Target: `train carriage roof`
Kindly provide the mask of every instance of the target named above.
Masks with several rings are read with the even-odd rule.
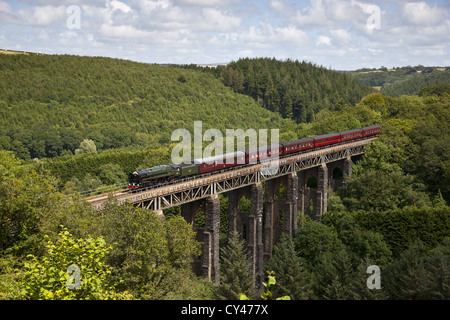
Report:
[[[314,140],[314,138],[310,137],[306,138],[304,138],[291,141],[287,142],[280,143],[284,146],[288,146],[294,144],[302,143],[306,142],[310,142]]]
[[[193,161],[195,164],[208,163],[212,163],[215,161],[221,160],[229,158],[236,156],[241,156],[245,155],[245,153],[241,151],[235,151],[237,152],[233,152],[219,155],[203,158],[198,159],[194,159]]]
[[[339,134],[345,134],[357,132],[362,132],[363,129],[359,128],[357,129],[355,129],[343,131],[339,132]]]
[[[274,144],[274,145],[255,147],[257,148],[252,148],[245,151],[248,152],[262,151],[270,149],[271,150],[279,148],[282,145],[280,144]]]
[[[331,134],[327,134],[316,136],[313,138],[316,140],[324,138],[326,138],[338,136],[341,134],[339,133],[329,133]]]
[[[377,128],[381,128],[381,125],[374,125],[372,126],[368,126],[361,129],[363,130],[367,130]]]

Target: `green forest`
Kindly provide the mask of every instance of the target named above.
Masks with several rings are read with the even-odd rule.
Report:
[[[82,153],[87,150],[79,147],[84,139],[92,140],[97,151],[123,148],[131,150],[153,149],[170,143],[172,131],[178,128],[185,128],[192,131],[194,121],[200,119],[205,130],[212,127],[221,130],[228,128],[283,128],[286,122],[276,113],[267,112],[248,97],[234,93],[211,75],[181,68],[146,64],[111,58],[29,54],[31,55],[0,55],[0,149],[13,151],[20,159],[40,159]]]
[[[415,66],[395,67],[391,69],[387,69],[386,67],[381,67],[378,69],[370,69],[366,68],[348,72],[353,77],[362,83],[363,83],[378,89],[383,93],[395,97],[399,97],[402,95],[418,95],[421,89],[427,86],[434,85],[448,84],[450,81],[450,67],[425,67],[421,65]]]
[[[245,58],[214,69],[207,69],[216,75],[226,86],[230,87],[236,92],[247,95],[255,99],[260,105],[269,110],[279,113],[285,118],[290,118],[299,123],[313,122],[317,113],[323,109],[333,110],[336,106],[344,104],[353,105],[366,95],[373,91],[369,86],[360,83],[347,74],[336,72],[308,62],[295,60],[280,61],[272,58],[257,58],[253,59]]]
[[[43,299],[136,300],[143,299],[180,300],[239,299],[242,293],[252,299],[289,298],[293,300],[365,300],[369,299],[404,300],[450,299],[450,101],[450,83],[425,85],[415,94],[392,95],[376,91],[348,75],[303,62],[268,59],[244,59],[214,70],[188,66],[160,66],[108,58],[29,54],[25,55],[0,55],[0,216],[0,299],[27,300]],[[383,123],[383,130],[378,139],[368,146],[362,159],[353,165],[353,174],[337,192],[329,191],[327,211],[318,222],[299,213],[298,230],[294,237],[283,235],[275,247],[272,258],[264,262],[269,290],[257,292],[242,242],[235,236],[228,240],[227,194],[221,194],[221,283],[217,285],[194,275],[190,265],[201,252],[192,227],[181,218],[178,209],[164,210],[164,221],[147,210],[130,205],[118,206],[111,198],[103,211],[95,211],[83,198],[81,192],[103,186],[126,183],[128,173],[136,169],[170,162],[171,131],[177,128],[192,130],[193,120],[203,120],[203,129],[248,128],[280,128],[280,141]],[[381,289],[367,289],[368,265],[378,265],[381,270]],[[79,289],[72,279],[68,267],[78,265],[82,280]],[[267,94],[269,79],[273,81],[274,95]],[[203,224],[199,215],[195,224]]]

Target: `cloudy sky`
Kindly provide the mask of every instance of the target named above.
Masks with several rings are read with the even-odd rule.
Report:
[[[274,57],[278,59],[307,60],[331,69],[350,70],[365,67],[421,65],[450,66],[450,0],[411,1],[395,0],[152,0],[0,0],[0,49],[20,50],[53,54],[69,54],[114,57],[150,63],[195,63],[199,64],[224,63],[244,57]]]

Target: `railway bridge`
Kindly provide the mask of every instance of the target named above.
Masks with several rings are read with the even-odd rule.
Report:
[[[377,137],[344,143],[321,149],[292,155],[277,160],[279,161],[249,165],[222,172],[143,190],[133,193],[124,190],[113,193],[103,194],[86,198],[94,207],[100,209],[111,194],[117,199],[119,205],[129,202],[151,210],[162,217],[164,209],[181,205],[181,213],[197,232],[197,240],[203,243],[201,258],[194,263],[194,271],[211,281],[219,282],[219,248],[220,202],[217,194],[228,193],[228,237],[236,230],[245,241],[247,250],[257,285],[263,281],[263,261],[271,257],[274,246],[282,232],[294,236],[297,229],[297,212],[310,215],[314,219],[319,219],[322,214],[326,212],[327,204],[327,189],[340,186],[347,176],[351,176],[353,160],[364,153],[364,147]],[[205,213],[206,226],[202,228],[195,227],[195,215],[200,209]],[[250,212],[243,212],[239,206],[243,196],[250,200]],[[283,196],[277,196],[281,188]]]

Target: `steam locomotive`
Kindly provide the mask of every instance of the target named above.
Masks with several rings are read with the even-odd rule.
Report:
[[[327,134],[285,142],[274,145],[233,152],[199,159],[194,159],[191,163],[170,164],[160,165],[145,169],[140,169],[130,174],[128,188],[133,190],[135,189],[151,187],[173,181],[210,173],[227,169],[227,168],[251,164],[261,163],[268,160],[272,157],[281,157],[297,153],[311,151],[314,149],[345,142],[367,138],[376,135],[380,133],[381,125],[375,125],[367,127],[340,132]]]

